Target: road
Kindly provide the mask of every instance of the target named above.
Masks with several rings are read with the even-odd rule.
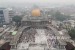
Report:
[[[9,27],[3,31],[0,35],[1,36],[5,34],[5,32],[9,30],[11,28]]]

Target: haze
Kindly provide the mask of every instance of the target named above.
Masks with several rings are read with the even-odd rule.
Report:
[[[34,4],[46,6],[47,7],[48,6],[52,7],[51,6],[55,7],[63,5],[75,5],[75,0],[0,0],[0,7],[15,7],[13,6],[17,7],[24,7],[29,5],[30,6]],[[18,5],[19,5],[20,6],[18,6]]]
[[[0,4],[13,3],[26,3],[24,2],[33,3],[48,3],[46,2],[51,3],[58,3],[61,4],[59,3],[63,4],[66,3],[64,4],[68,3],[66,4],[73,4],[75,1],[75,0],[0,0]]]

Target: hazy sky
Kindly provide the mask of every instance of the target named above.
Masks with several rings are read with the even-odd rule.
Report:
[[[0,3],[9,3],[7,2],[12,3],[22,3],[27,2],[31,3],[29,2],[38,3],[44,3],[42,2],[46,3],[48,2],[49,3],[63,3],[61,4],[68,3],[75,3],[75,0],[0,0]]]

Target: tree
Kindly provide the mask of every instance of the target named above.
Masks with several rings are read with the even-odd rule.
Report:
[[[53,17],[57,20],[62,21],[67,19],[71,16],[69,16],[62,14],[60,13],[62,12],[57,11],[54,15],[53,13]]]
[[[72,39],[75,39],[75,28],[70,29],[72,30],[68,30],[68,32]]]
[[[15,23],[16,21],[16,25],[19,26],[20,26],[21,22],[21,19],[23,19],[19,16],[14,16],[12,19]]]

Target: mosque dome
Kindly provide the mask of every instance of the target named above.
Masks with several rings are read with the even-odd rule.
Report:
[[[32,12],[32,16],[36,16],[34,17],[39,16],[40,16],[41,12],[40,13],[40,9],[33,9]]]

